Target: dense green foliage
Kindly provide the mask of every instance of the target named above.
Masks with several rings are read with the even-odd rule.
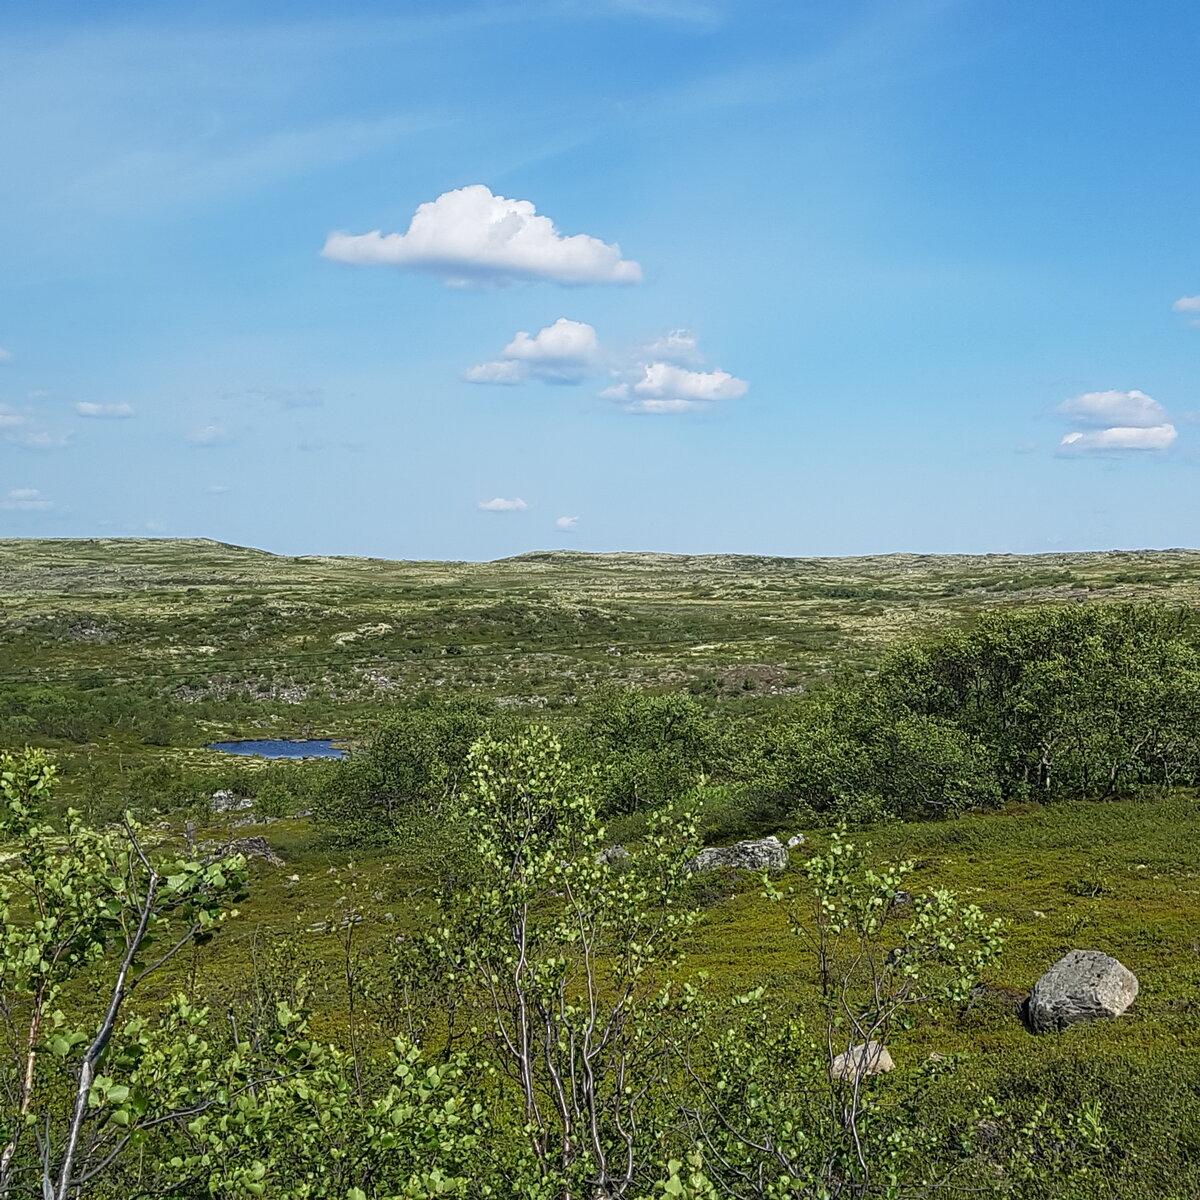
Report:
[[[976,624],[895,651],[868,677],[835,683],[756,715],[731,718],[678,691],[656,694],[609,688],[593,694],[576,717],[560,719],[571,756],[599,771],[599,806],[608,816],[652,810],[707,781],[736,795],[735,809],[777,819],[831,817],[855,821],[951,816],[1013,800],[1116,795],[1141,788],[1191,785],[1200,780],[1200,631],[1190,614],[1150,606],[1072,607],[990,614]],[[427,703],[391,718],[358,759],[330,772],[318,814],[347,840],[371,845],[403,832],[406,816],[436,812],[457,794],[466,750],[474,739],[503,722],[487,706]]]
[[[778,798],[817,812],[839,811],[870,818],[951,815],[1009,799],[1108,796],[1140,788],[1191,785],[1200,779],[1200,631],[1192,614],[1146,606],[1115,606],[1105,609],[1074,607],[992,614],[974,625],[892,653],[872,677],[833,688],[791,720],[779,721],[766,749],[763,785]]]

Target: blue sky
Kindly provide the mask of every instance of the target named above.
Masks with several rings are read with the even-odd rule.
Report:
[[[545,547],[789,554],[1040,551],[1196,545],[1200,453],[1200,92],[1195,83],[1200,7],[1172,0],[1141,6],[1108,0],[495,0],[490,2],[86,3],[9,0],[0,60],[0,536],[205,536],[285,552],[484,559]]]

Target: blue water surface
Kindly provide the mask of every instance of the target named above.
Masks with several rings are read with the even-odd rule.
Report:
[[[297,740],[268,739],[221,742],[209,744],[208,749],[236,755],[296,759],[313,757],[343,759],[348,756],[345,751],[334,746],[332,741],[327,739]]]

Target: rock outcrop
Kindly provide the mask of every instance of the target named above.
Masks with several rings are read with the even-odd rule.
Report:
[[[722,868],[747,871],[782,870],[788,864],[788,852],[775,836],[769,836],[764,838],[742,841],[730,846],[706,848],[686,864],[689,871],[700,872]]]
[[[1059,1032],[1071,1025],[1119,1016],[1127,1010],[1137,996],[1139,986],[1135,975],[1115,959],[1099,951],[1074,949],[1052,966],[1036,983],[1024,1007],[1023,1018],[1031,1033]]]

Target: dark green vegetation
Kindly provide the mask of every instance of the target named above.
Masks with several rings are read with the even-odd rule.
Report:
[[[113,1054],[111,1111],[125,1112],[120,1072],[145,1071],[142,1149],[76,1195],[437,1196],[926,1196],[944,1190],[1033,1197],[1186,1197],[1200,1194],[1200,869],[1195,850],[1200,829],[1200,635],[1194,553],[834,560],[537,555],[486,565],[288,559],[206,543],[0,543],[0,746],[45,745],[63,771],[45,811],[76,803],[98,824],[129,808],[163,827],[140,832],[150,855],[192,859],[183,831],[216,849],[234,832],[265,835],[286,866],[250,862],[248,895],[215,938],[190,941],[127,1001],[175,1066]],[[1012,1008],[1049,964],[1075,946],[1107,951],[1137,973],[1143,990],[1129,1015],[1046,1038],[1027,1035]],[[680,871],[691,844],[801,831],[808,837],[768,898],[757,878]],[[245,763],[204,751],[218,736],[338,736],[357,748],[349,763]],[[197,1051],[183,1029],[203,1027],[209,1074],[237,1095],[238,1120],[194,1129],[166,1111]],[[898,1067],[850,1095],[828,1082],[828,1052],[878,1027]],[[111,931],[60,993],[66,1030],[91,1031],[119,937]],[[253,812],[211,815],[207,798],[220,787],[254,799]],[[531,1006],[546,1018],[525,1032],[535,1060],[522,1067],[509,1036]],[[46,1078],[47,1097],[70,1084],[81,1039]],[[516,930],[530,949],[530,977],[517,987],[510,955]],[[312,1099],[264,1081],[290,1060]],[[211,904],[232,903],[207,877],[174,873]],[[894,911],[872,905],[901,884],[917,901]],[[822,992],[816,944],[843,986]],[[631,862],[596,863],[598,849],[628,844]],[[625,1168],[628,1128],[636,1127],[636,1169]],[[578,1103],[557,1107],[556,1077]],[[635,1099],[613,1084],[626,1070]]]

